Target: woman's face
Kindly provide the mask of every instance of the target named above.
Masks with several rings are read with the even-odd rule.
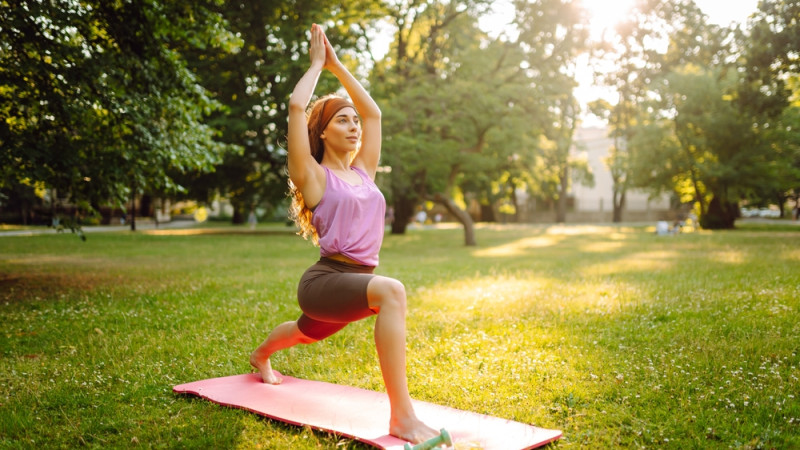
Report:
[[[348,152],[357,150],[359,141],[361,136],[361,126],[359,118],[354,108],[350,107],[345,107],[336,112],[334,116],[323,131],[321,137],[326,146],[334,150]]]

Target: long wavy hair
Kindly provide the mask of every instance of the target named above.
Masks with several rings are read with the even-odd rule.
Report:
[[[339,96],[332,94],[320,98],[311,105],[307,113],[308,136],[311,154],[317,163],[321,163],[324,155],[325,148],[321,135],[336,112],[345,107],[355,108],[350,102]],[[289,195],[291,199],[291,204],[289,210],[289,216],[299,228],[298,234],[305,239],[311,239],[314,245],[319,245],[319,238],[318,233],[312,222],[312,211],[308,208],[300,191],[289,178]],[[351,159],[355,158],[357,152],[353,152]]]

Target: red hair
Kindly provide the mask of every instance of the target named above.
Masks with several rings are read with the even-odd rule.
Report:
[[[321,164],[324,154],[324,145],[321,135],[337,112],[346,107],[355,109],[354,105],[344,98],[332,94],[320,98],[311,105],[307,114],[308,138],[312,157]],[[301,230],[297,233],[307,239],[311,238],[314,244],[318,245],[319,237],[316,229],[311,222],[312,212],[307,206],[299,189],[289,180],[290,195],[292,200],[289,210],[289,216]]]

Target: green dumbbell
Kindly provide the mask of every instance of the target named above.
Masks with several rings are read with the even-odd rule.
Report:
[[[440,435],[422,443],[416,445],[412,447],[409,443],[405,443],[404,450],[430,450],[438,447],[436,446],[443,444],[450,446],[454,445],[448,432],[444,428],[440,430]]]

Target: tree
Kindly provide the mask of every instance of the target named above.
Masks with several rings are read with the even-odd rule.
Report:
[[[385,104],[386,142],[386,161],[392,166],[390,185],[396,216],[393,232],[403,232],[417,200],[424,198],[440,202],[464,225],[466,245],[475,245],[472,219],[458,200],[477,188],[476,198],[487,198],[486,190],[496,186],[499,180],[514,184],[522,181],[525,164],[534,161],[540,134],[546,122],[548,102],[568,83],[563,67],[576,52],[577,35],[573,26],[572,2],[549,1],[532,4],[519,1],[516,23],[520,29],[519,38],[507,36],[492,38],[477,28],[477,18],[486,6],[484,2],[431,2],[418,5],[397,5],[393,18],[398,30],[392,53],[376,67],[373,77]]]
[[[726,30],[706,24],[705,17],[692,0],[638,0],[629,15],[630,19],[620,23],[606,41],[598,43],[596,50],[606,62],[617,70],[600,74],[601,82],[616,89],[618,96],[617,104],[612,105],[605,101],[595,101],[590,106],[592,112],[608,121],[613,144],[607,162],[612,178],[613,222],[622,222],[628,190],[633,187],[631,180],[635,176],[631,162],[640,151],[649,151],[632,144],[652,140],[647,136],[636,136],[637,132],[652,129],[646,123],[653,104],[651,95],[666,74],[675,68],[688,64],[710,65],[720,62],[725,50],[723,44],[726,38]],[[658,109],[657,116],[664,110]]]
[[[187,42],[197,45],[214,45],[224,49],[234,49],[236,41],[226,30],[222,19],[209,11],[207,2],[189,4],[146,0],[135,3],[95,1],[62,3],[19,0],[6,2],[0,7],[1,26],[4,37],[0,45],[0,133],[2,178],[0,186],[5,189],[16,185],[40,183],[90,212],[107,202],[121,206],[133,194],[146,189],[181,190],[169,173],[195,170],[209,171],[231,147],[213,142],[214,129],[202,122],[203,117],[219,107],[199,84],[175,48]]]
[[[585,11],[578,3],[558,0],[548,0],[534,3],[518,1],[516,21],[520,28],[518,43],[525,51],[528,66],[536,69],[531,80],[539,88],[537,94],[542,106],[536,122],[544,137],[543,145],[538,148],[544,166],[537,168],[534,178],[539,178],[540,193],[556,201],[556,222],[563,223],[566,219],[567,198],[571,179],[592,181],[587,165],[582,165],[570,157],[574,134],[578,126],[580,108],[573,94],[576,85],[575,72],[578,56],[587,50],[588,22]]]
[[[742,50],[740,65],[746,69],[746,76],[743,80],[740,98],[741,107],[751,112],[755,122],[762,129],[774,152],[774,158],[771,164],[769,181],[747,193],[747,199],[753,203],[762,204],[777,203],[783,217],[785,200],[793,195],[796,205],[800,191],[800,139],[798,113],[800,105],[800,63],[797,58],[800,47],[800,24],[797,19],[800,15],[800,4],[795,1],[784,1],[768,0],[759,2],[759,8],[749,21],[749,31],[737,33],[737,42]]]
[[[241,50],[234,52],[201,48],[187,49],[187,57],[202,83],[225,108],[212,115],[207,123],[222,132],[217,140],[244,148],[242,154],[229,154],[213,173],[197,174],[191,180],[194,197],[205,201],[219,193],[231,202],[234,212],[233,223],[243,223],[250,209],[260,206],[275,206],[286,197],[286,157],[285,138],[287,131],[287,102],[295,83],[307,69],[308,34],[312,23],[322,23],[331,42],[343,52],[344,61],[367,50],[366,29],[383,11],[378,0],[361,0],[347,2],[344,8],[313,1],[264,0],[248,1],[241,0],[216,4],[215,11],[229,23],[230,31],[242,40]],[[319,92],[332,92],[338,88],[336,80],[326,75],[321,78]]]
[[[596,109],[606,113],[616,144],[611,159],[617,193],[631,187],[644,187],[656,192],[673,189],[686,201],[694,202],[700,215],[700,225],[707,228],[731,228],[738,214],[738,201],[768,191],[779,192],[775,181],[791,178],[794,171],[785,168],[794,163],[774,144],[781,134],[781,120],[791,120],[785,115],[781,118],[786,96],[783,84],[787,72],[773,71],[791,69],[791,44],[796,41],[796,9],[783,2],[762,2],[760,13],[750,23],[755,25],[751,36],[739,29],[722,28],[708,23],[692,1],[639,2],[640,15],[635,16],[635,21],[620,28],[619,54],[624,55],[622,68],[607,79],[616,85],[621,99],[615,106],[595,104]]]
[[[632,158],[631,168],[638,170],[635,184],[656,189],[668,186],[695,203],[700,216],[700,225],[705,228],[732,228],[738,215],[738,204],[741,199],[770,195],[782,204],[789,187],[797,181],[797,152],[792,137],[793,113],[785,110],[789,93],[785,86],[790,74],[796,67],[791,55],[796,49],[796,9],[781,2],[763,2],[760,6],[761,12],[753,18],[751,37],[740,31],[735,35],[728,30],[706,25],[685,9],[679,22],[685,25],[672,37],[661,64],[660,73],[648,87],[647,94],[653,101],[639,104],[642,123],[632,128],[635,134],[629,144],[637,146],[638,152]]]
[[[537,194],[541,197],[555,200],[555,222],[560,223],[566,222],[567,203],[570,184],[573,180],[593,183],[593,177],[587,164],[572,157],[570,153],[574,145],[574,135],[578,126],[580,107],[571,92],[567,92],[560,98],[552,98],[547,117],[552,120],[545,124],[539,147],[539,157],[534,168],[534,179],[538,181],[538,187]]]
[[[662,137],[660,145],[644,133],[636,133],[648,142],[642,142],[635,138],[633,142],[642,148],[649,144],[649,151],[639,153],[639,158],[632,163],[638,174],[635,183],[640,186],[668,187],[682,195],[684,200],[693,200],[698,207],[700,226],[711,229],[732,228],[738,215],[738,202],[748,190],[767,182],[773,152],[747,114],[743,113],[735,101],[739,84],[739,73],[734,71],[709,70],[690,65],[681,70],[670,73],[661,92],[665,102],[674,112],[674,116],[658,121],[665,129],[653,134]]]
[[[449,77],[458,65],[450,60],[462,49],[475,48],[477,40],[485,35],[476,28],[475,17],[485,2],[457,1],[451,2],[429,1],[421,4],[399,2],[391,5],[390,17],[397,30],[391,53],[384,60],[377,63],[372,75],[373,93],[381,104],[384,115],[384,162],[392,168],[389,183],[395,214],[392,233],[403,233],[413,211],[414,206],[421,198],[429,198],[444,204],[465,226],[465,243],[474,246],[474,235],[470,216],[451,199],[452,192],[446,193],[448,187],[453,188],[462,163],[453,161],[463,151],[475,157],[481,146],[470,137],[459,135],[470,117],[461,117],[461,122],[453,120],[453,114],[469,115],[473,94],[482,94],[475,86],[453,85],[448,82],[457,79]],[[454,100],[462,104],[455,105]]]

